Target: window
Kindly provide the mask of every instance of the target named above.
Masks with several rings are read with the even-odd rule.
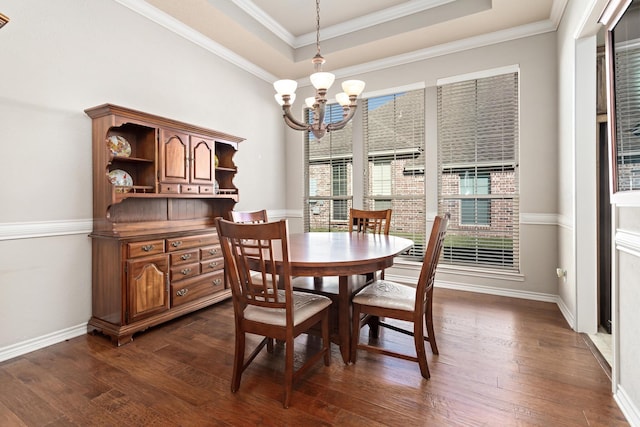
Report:
[[[347,164],[339,162],[332,164],[332,196],[347,196],[348,192],[347,183],[348,185],[347,170]],[[348,215],[347,200],[341,199],[333,199],[332,219],[335,221],[348,221]]]
[[[518,72],[438,85],[438,175],[439,213],[449,212],[451,216],[443,253],[442,264],[470,265],[515,271],[519,271],[519,192],[517,168],[518,150]]]
[[[364,99],[362,112],[363,116],[364,151],[369,166],[365,169],[363,205],[365,209],[393,209],[391,228],[391,234],[409,238],[414,241],[414,246],[407,257],[419,260],[424,256],[426,236],[426,210],[424,168],[425,164],[424,149],[425,145],[424,130],[425,125],[424,102],[424,89]]]
[[[341,130],[328,133],[319,141],[312,133],[307,133],[305,137],[305,171],[306,185],[304,222],[305,230],[312,231],[347,231],[348,213],[351,206],[352,192],[353,149],[352,138],[352,122]],[[326,104],[325,123],[334,122],[342,119],[342,107],[338,104]],[[312,116],[307,109],[307,123],[313,120]]]
[[[467,170],[460,174],[461,215],[460,221],[462,225],[481,225],[490,226],[490,200],[486,198],[479,198],[478,195],[488,195],[490,191],[489,184],[490,180],[489,173],[483,172],[474,173]],[[465,196],[469,196],[469,198],[462,198]]]

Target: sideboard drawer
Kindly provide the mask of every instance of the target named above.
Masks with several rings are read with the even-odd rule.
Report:
[[[176,266],[170,268],[170,278],[171,282],[183,280],[187,278],[195,276],[200,274],[200,263],[192,263],[190,264],[185,264]]]
[[[206,247],[200,249],[200,259],[202,260],[206,260],[212,258],[217,258],[222,256],[222,252],[221,247],[220,245],[216,245],[212,246]]]
[[[170,257],[172,266],[199,261],[199,251],[200,250],[196,249],[180,252],[171,253]]]
[[[127,244],[128,258],[133,258],[150,255],[160,254],[165,252],[164,240],[152,240],[154,241],[133,242]]]
[[[224,274],[223,270],[218,272],[200,276],[171,284],[171,305],[175,306],[183,304],[205,296],[213,294],[224,290]]]
[[[219,242],[218,236],[214,234],[208,234],[204,235],[188,236],[177,238],[167,239],[167,246],[169,252],[203,246],[211,245],[215,244]]]
[[[212,259],[201,261],[201,271],[203,274],[206,273],[220,270],[224,268],[224,259],[222,258],[216,258]]]

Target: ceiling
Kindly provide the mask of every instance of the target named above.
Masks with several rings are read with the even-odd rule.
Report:
[[[568,0],[320,0],[320,30],[321,52],[327,61],[323,70],[333,72],[339,77],[377,69],[483,45],[555,30]],[[316,53],[316,4],[314,0],[176,0],[116,0],[123,4],[227,59],[268,81],[280,78],[302,79],[314,71],[310,60]]]

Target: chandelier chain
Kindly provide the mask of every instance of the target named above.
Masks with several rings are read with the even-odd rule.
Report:
[[[316,40],[317,54],[319,57],[320,53],[320,0],[316,0],[316,13],[317,17],[316,22]]]

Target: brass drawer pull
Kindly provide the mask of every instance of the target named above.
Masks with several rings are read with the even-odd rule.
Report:
[[[182,241],[174,241],[173,243],[172,241],[172,246],[176,248],[182,245]]]
[[[187,294],[188,293],[188,289],[187,288],[183,288],[179,290],[176,293],[177,296],[183,296]]]
[[[142,246],[142,250],[146,252],[147,252],[151,251],[154,247],[154,245],[153,244],[150,244]]]
[[[213,284],[217,286],[218,284],[219,286],[222,282],[222,279],[218,278],[217,278],[213,280]]]
[[[216,261],[209,263],[209,267],[212,268],[214,268],[218,266],[218,262]]]
[[[217,248],[213,248],[209,250],[209,254],[212,255],[213,255],[217,254],[218,250]]]
[[[187,260],[191,258],[192,254],[188,253],[187,254],[183,254],[181,257],[182,260]]]
[[[182,270],[181,269],[181,273],[184,275],[189,275],[187,274],[191,273],[192,269],[190,268],[186,268]]]

